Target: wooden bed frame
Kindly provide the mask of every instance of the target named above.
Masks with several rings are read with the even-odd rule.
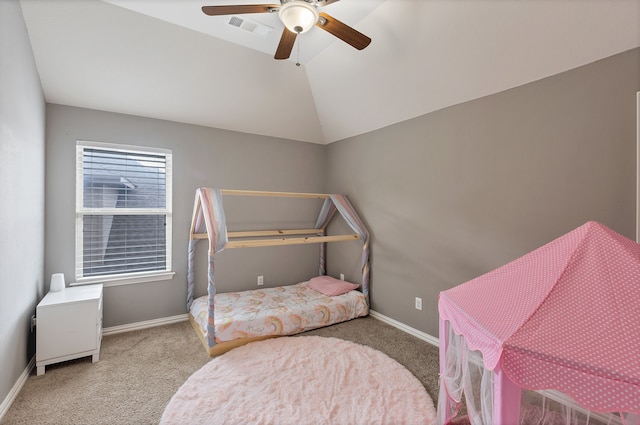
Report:
[[[219,342],[213,347],[209,347],[204,333],[201,327],[196,322],[191,314],[189,313],[189,320],[193,328],[195,329],[198,336],[205,349],[211,358],[225,353],[233,349],[251,342],[259,341],[281,336],[279,335],[271,335],[248,338],[242,338],[224,342]]]
[[[288,229],[245,231],[227,232],[229,240],[224,248],[238,248],[257,247],[289,245],[343,241],[354,240],[359,240],[360,236],[356,234],[324,235],[326,228],[321,228],[317,229]],[[305,198],[310,198],[325,199],[330,197],[330,194],[310,193],[277,192],[239,190],[221,190],[222,195],[243,196],[280,197]],[[194,233],[194,224],[192,223],[190,234],[190,239],[208,239],[208,233]],[[230,240],[249,237],[262,238],[264,239],[238,240]],[[320,236],[290,237],[301,235],[322,235]],[[273,238],[278,236],[284,236],[284,238]]]
[[[331,242],[361,240],[360,234],[325,235],[326,226],[322,228],[239,231],[227,232],[228,241],[224,248],[241,248],[275,246],[309,244]],[[218,342],[214,347],[209,347],[205,333],[189,312],[189,320],[210,356],[220,355],[234,348],[253,342],[285,335],[272,335],[248,338],[242,338],[230,341]],[[331,194],[263,191],[237,190],[222,189],[220,194],[230,196],[247,196],[293,198],[306,198],[325,199],[330,198]],[[209,239],[208,233],[196,233],[195,228],[195,222],[192,221],[190,232],[190,240]],[[202,208],[201,199],[197,198],[196,208]],[[328,225],[336,211],[326,220]]]

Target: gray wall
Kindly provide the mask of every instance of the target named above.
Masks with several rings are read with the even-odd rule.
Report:
[[[187,245],[196,188],[203,186],[232,189],[315,192],[322,192],[325,171],[324,146],[164,121],[58,105],[48,104],[47,108],[46,207],[46,236],[45,277],[55,272],[64,272],[67,282],[73,282],[74,272],[75,214],[75,148],[77,139],[172,149],[173,155],[173,269],[176,273],[172,280],[143,283],[104,288],[104,327],[110,327],[186,313],[186,293]],[[255,288],[257,275],[264,275],[265,286],[296,283],[317,273],[317,247],[280,247],[275,249],[263,248],[224,251],[216,258],[216,282],[220,292]],[[237,230],[241,225],[253,228],[277,228],[284,223],[313,227],[319,205],[316,201],[286,200],[269,198],[244,200],[225,197],[225,209],[229,220],[228,229]],[[206,241],[198,245],[196,267],[197,295],[206,294]]]
[[[500,266],[592,219],[599,221],[631,239],[635,239],[636,93],[640,88],[640,49],[635,49],[589,65],[498,94],[438,111],[370,133],[331,144],[328,148],[327,191],[347,193],[361,213],[372,234],[371,298],[373,310],[434,336],[438,335],[437,299],[440,292]],[[342,247],[329,253],[329,272],[347,271],[353,277],[355,262],[351,258],[345,263]],[[423,311],[414,310],[414,297],[423,298]]]
[[[34,354],[35,334],[30,332],[30,318],[35,312],[35,307],[43,292],[44,224],[44,208],[45,104],[20,6],[17,0],[1,0],[0,5],[0,366],[0,407]]]

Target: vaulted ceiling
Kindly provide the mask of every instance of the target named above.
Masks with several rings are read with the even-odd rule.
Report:
[[[240,15],[258,31],[230,25],[230,17],[210,17],[200,11],[203,5],[262,3],[258,0],[20,0],[47,102],[175,121],[308,142],[324,144],[361,134],[459,103],[512,88],[640,46],[640,0],[342,0],[323,7],[323,11],[372,38],[372,43],[361,52],[316,27],[299,36],[289,61],[272,59],[283,28],[276,14]]]

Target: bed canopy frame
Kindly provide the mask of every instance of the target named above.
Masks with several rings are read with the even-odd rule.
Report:
[[[362,274],[361,290],[369,306],[369,233],[346,196],[338,194],[306,193],[217,189],[203,187],[196,190],[188,248],[187,295],[188,311],[194,298],[195,279],[194,274],[195,248],[199,241],[208,239],[208,316],[206,336],[202,334],[199,327],[192,321],[210,355],[217,355],[237,346],[267,337],[248,338],[220,343],[215,341],[214,300],[216,292],[214,255],[224,249],[307,244],[320,244],[319,275],[326,275],[326,243],[331,242],[362,240],[361,270]],[[306,229],[287,229],[236,231],[227,231],[225,214],[222,200],[224,196],[247,196],[289,198],[307,198],[324,199],[314,227]],[[325,230],[337,211],[355,233],[351,234],[327,235]]]

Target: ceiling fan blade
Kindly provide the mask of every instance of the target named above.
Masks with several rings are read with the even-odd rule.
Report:
[[[268,13],[277,11],[281,5],[273,4],[255,4],[253,5],[235,5],[213,6],[203,6],[202,11],[209,16],[228,15],[238,14],[259,13]]]
[[[297,37],[297,33],[292,32],[285,28],[283,31],[278,47],[275,54],[274,58],[280,60],[289,58],[294,45],[295,41]]]
[[[318,0],[318,3],[322,6],[326,6],[328,5],[336,2],[340,0]]]
[[[372,38],[370,38],[338,20],[325,13],[320,12],[320,18],[316,24],[316,25],[359,50],[362,50],[370,44]]]

